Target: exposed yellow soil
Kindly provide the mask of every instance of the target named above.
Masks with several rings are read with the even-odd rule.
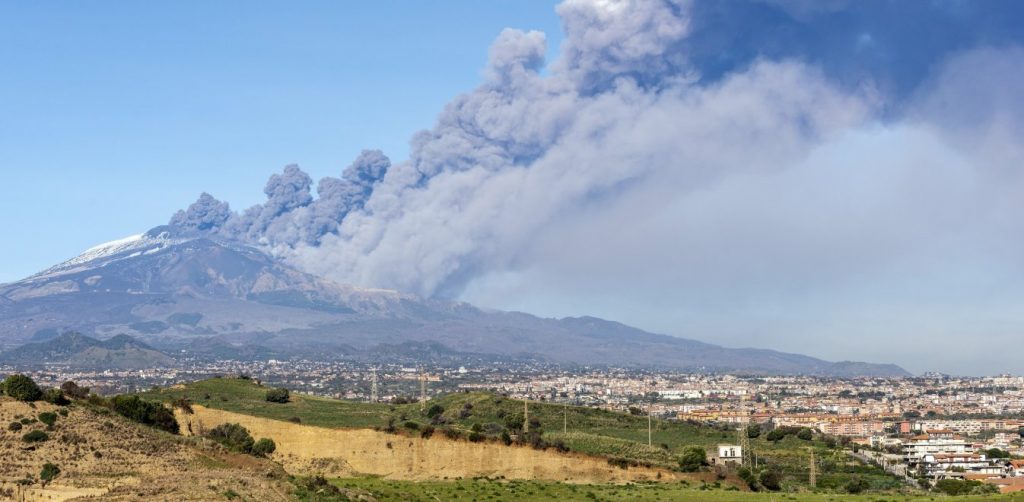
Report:
[[[607,460],[578,454],[565,454],[497,443],[476,443],[449,439],[436,434],[429,439],[384,433],[368,429],[330,429],[245,415],[193,405],[194,414],[186,415],[177,411],[183,434],[198,433],[224,423],[238,423],[247,428],[255,438],[268,437],[278,444],[273,459],[281,463],[292,474],[305,475],[319,473],[330,476],[376,475],[391,479],[414,480],[466,478],[486,476],[513,479],[536,479],[582,483],[620,482],[650,480],[695,479],[699,477],[655,468],[634,467],[623,469],[609,465]]]
[[[8,431],[9,424],[24,418],[35,420],[42,411],[55,412],[60,408],[40,401],[34,406],[0,397],[0,500],[26,501],[105,500],[163,500],[171,501],[224,499],[223,493],[229,490],[255,500],[284,500],[290,489],[279,466],[269,461],[228,453],[218,446],[192,439],[174,436],[132,423],[115,414],[79,405],[67,407],[68,417],[59,416],[53,428],[38,422],[24,425],[20,431]],[[56,479],[44,487],[38,478],[43,465],[48,462],[55,464],[62,470]],[[32,430],[44,430],[50,438],[40,443],[26,443],[21,436]]]

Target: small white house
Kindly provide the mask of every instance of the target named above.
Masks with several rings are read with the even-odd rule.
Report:
[[[743,455],[741,446],[735,445],[727,445],[721,444],[717,446],[717,455],[710,459],[712,464],[713,465],[738,464],[742,464]]]

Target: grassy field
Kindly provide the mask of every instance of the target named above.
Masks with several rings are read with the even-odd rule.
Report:
[[[475,425],[486,438],[496,442],[510,421],[522,420],[523,402],[488,393],[454,393],[439,397],[424,404],[374,404],[292,394],[290,402],[282,404],[268,403],[265,399],[267,388],[245,379],[215,378],[177,387],[146,392],[144,397],[165,402],[183,398],[208,407],[273,419],[298,421],[303,424],[334,428],[387,428],[389,423],[400,433],[416,434],[428,426],[459,432],[465,438]],[[573,451],[615,459],[627,459],[665,467],[677,467],[677,459],[687,447],[696,445],[710,449],[720,443],[734,444],[737,440],[735,431],[677,422],[653,420],[652,446],[647,445],[648,424],[647,417],[596,409],[538,402],[529,402],[529,418],[534,422],[533,431],[541,429],[543,439],[549,443],[561,443]],[[817,488],[838,493],[853,479],[863,480],[877,494],[892,493],[901,488],[901,482],[876,467],[861,464],[841,450],[829,447],[817,437],[813,440],[801,440],[791,435],[780,441],[770,442],[763,436],[749,440],[760,465],[769,465],[782,474],[782,488],[788,491],[807,491],[812,449],[818,473]],[[444,409],[437,418],[428,416],[428,410],[435,405]]]
[[[484,479],[425,482],[408,482],[384,480],[376,478],[350,478],[331,481],[349,495],[368,494],[380,501],[429,501],[446,500],[483,501],[521,500],[540,501],[606,501],[625,502],[630,501],[653,502],[683,501],[734,502],[917,502],[951,500],[959,502],[1024,502],[1024,494],[957,497],[953,498],[937,495],[874,494],[856,495],[844,495],[820,493],[754,493],[721,489],[712,485],[652,483],[617,485],[576,485],[552,482],[492,480]],[[302,500],[333,500],[327,497],[316,498],[306,495]]]

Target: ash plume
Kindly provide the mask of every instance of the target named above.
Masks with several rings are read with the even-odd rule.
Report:
[[[1020,214],[1022,102],[1012,90],[1024,85],[1023,7],[1014,2],[628,1],[567,0],[557,7],[565,33],[556,58],[548,63],[545,34],[506,28],[491,46],[480,86],[451,100],[431,128],[413,136],[409,158],[393,165],[380,151],[365,151],[339,177],[320,180],[313,198],[310,177],[293,165],[267,182],[267,203],[225,217],[228,207],[205,195],[171,222],[261,245],[307,271],[345,282],[554,314],[577,309],[571,298],[613,317],[668,332],[688,325],[727,343],[758,344],[743,333],[748,325],[772,325],[796,344],[777,348],[842,352],[840,345],[815,347],[814,325],[888,317],[863,295],[873,290],[922,319],[941,298],[920,301],[914,292],[980,290],[1021,274],[1014,264],[1024,245]],[[763,312],[807,311],[807,320],[763,318]],[[601,295],[605,292],[644,300],[630,307]],[[1024,298],[1021,288],[1004,286],[1005,298]],[[859,354],[865,359],[886,359],[884,354]],[[975,280],[964,285],[951,278],[966,276]]]

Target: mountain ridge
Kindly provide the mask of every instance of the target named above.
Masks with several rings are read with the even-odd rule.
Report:
[[[367,358],[381,350],[415,354],[415,350],[394,347],[419,347],[439,358],[493,356],[501,360],[525,359],[562,364],[669,368],[692,371],[803,374],[830,376],[908,376],[899,366],[857,362],[835,363],[803,355],[756,348],[726,348],[711,343],[647,332],[627,325],[590,316],[547,319],[526,313],[484,310],[465,303],[423,298],[395,291],[342,285],[295,269],[256,247],[170,226],[161,226],[139,235],[94,247],[78,256],[15,283],[0,285],[0,348],[31,343],[41,333],[51,334],[55,330],[74,330],[100,340],[123,334],[169,352],[201,347],[203,339],[216,339],[256,358],[270,354],[285,357]],[[228,352],[215,344],[205,347],[211,354]]]

